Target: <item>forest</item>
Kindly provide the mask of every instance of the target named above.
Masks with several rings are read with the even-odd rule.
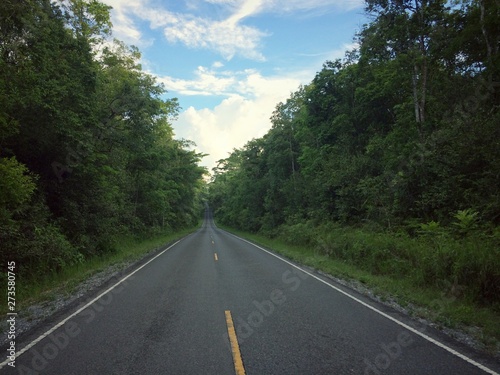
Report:
[[[177,99],[168,99],[165,89],[141,69],[139,50],[116,40],[111,42],[110,8],[96,0],[70,0],[58,3],[46,0],[0,1],[0,259],[5,268],[8,262],[16,262],[18,276],[34,278],[83,262],[90,258],[115,251],[117,240],[123,235],[143,237],[193,226],[199,221],[201,206],[199,198],[203,185],[202,175],[207,171],[198,165],[202,155],[191,150],[189,140],[175,140],[171,124],[179,111]]]
[[[377,274],[409,279],[414,285],[437,286],[480,305],[489,305],[500,311],[500,76],[500,3],[495,0],[454,1],[430,0],[366,0],[365,8],[370,20],[355,37],[357,48],[347,52],[344,59],[326,62],[310,83],[299,88],[284,102],[278,104],[271,118],[272,127],[264,137],[249,141],[243,148],[234,150],[228,158],[219,161],[209,185],[210,199],[217,221],[223,225],[280,239],[290,244],[304,244],[318,252]]]

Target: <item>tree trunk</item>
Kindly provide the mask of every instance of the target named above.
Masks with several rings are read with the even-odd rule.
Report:
[[[415,113],[415,119],[417,123],[421,123],[420,114],[419,102],[418,93],[418,67],[416,63],[415,62],[412,78],[413,93],[413,97]]]
[[[484,19],[485,15],[485,7],[484,0],[480,0],[479,2],[480,6],[480,20],[482,33],[486,44],[487,50],[487,61],[489,66],[491,67],[492,61],[492,48],[489,40],[487,31],[485,25]]]

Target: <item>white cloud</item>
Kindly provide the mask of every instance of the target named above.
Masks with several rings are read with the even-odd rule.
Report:
[[[260,12],[264,7],[264,0],[244,0],[234,13],[228,18],[227,22],[234,24],[247,17]]]
[[[216,62],[212,64],[212,69],[206,67],[200,66],[195,70],[193,79],[180,79],[168,76],[156,76],[159,82],[161,82],[169,92],[174,92],[184,95],[210,95],[231,97],[237,95],[247,98],[272,97],[282,96],[283,90],[289,93],[290,91],[295,89],[300,83],[310,79],[314,74],[314,70],[306,70],[299,72],[284,73],[274,76],[262,76],[258,70],[252,69],[247,69],[239,71],[221,70],[217,68],[223,67],[220,63]]]
[[[128,44],[143,47],[151,44],[152,40],[144,40],[143,35],[139,28],[134,21],[134,16],[139,8],[141,8],[141,2],[126,2],[119,0],[103,0],[104,3],[112,7],[111,14],[111,18],[113,25],[112,33],[114,37]]]
[[[165,24],[164,31],[165,38],[170,42],[175,43],[179,42],[191,48],[198,48],[212,50],[218,52],[227,60],[231,60],[236,54],[246,58],[259,61],[265,61],[264,56],[259,51],[261,40],[266,34],[255,28],[239,25],[231,21],[216,21],[208,19],[183,16],[179,18],[179,22]]]
[[[231,88],[236,84],[237,74],[225,72],[217,72],[201,66],[199,66],[194,73],[195,78],[191,80],[179,79],[167,76],[158,77],[158,81],[164,84],[167,91],[176,92],[182,95],[221,95],[228,96],[235,91]],[[221,64],[214,63],[214,65],[219,65]]]
[[[204,72],[211,75],[211,79],[221,80],[220,86],[225,86],[227,97],[212,109],[207,108],[197,109],[190,107],[181,113],[174,126],[177,137],[191,139],[197,144],[197,149],[209,154],[202,163],[210,168],[214,167],[217,160],[226,158],[233,149],[242,147],[245,143],[254,138],[262,137],[271,127],[270,116],[279,102],[284,101],[294,92],[305,79],[305,72],[282,76],[266,77],[254,70],[250,70],[239,72],[231,72],[225,71],[217,74],[204,68]],[[186,87],[206,88],[206,82],[184,81]]]
[[[238,96],[232,96],[224,100],[213,109],[206,108],[199,110],[192,107],[181,113],[175,125],[176,134],[194,141],[201,152],[209,154],[201,163],[210,169],[216,165],[216,161],[227,157],[234,148],[242,147],[245,143],[254,138],[263,136],[270,128],[269,118],[274,108],[273,101],[263,99],[259,100],[251,100]],[[179,131],[183,129],[188,131]]]

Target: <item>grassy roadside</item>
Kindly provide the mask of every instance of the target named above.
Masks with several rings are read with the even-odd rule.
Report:
[[[16,310],[20,311],[31,305],[37,304],[52,300],[61,295],[69,295],[73,293],[80,283],[99,272],[103,271],[113,266],[127,265],[141,259],[149,253],[194,231],[199,227],[199,225],[176,232],[161,234],[154,237],[140,240],[132,237],[124,237],[116,247],[118,250],[113,253],[89,259],[85,262],[64,268],[60,272],[48,274],[44,278],[30,279],[22,279],[18,278],[16,281]],[[0,314],[5,314],[7,311],[7,305],[2,304],[0,308]]]
[[[410,316],[425,319],[434,323],[440,328],[447,328],[464,332],[475,339],[482,347],[481,349],[493,355],[500,356],[500,313],[492,306],[479,306],[467,298],[457,295],[452,284],[448,285],[424,286],[420,285],[410,278],[398,277],[393,277],[386,275],[377,275],[322,253],[313,247],[305,245],[291,245],[279,239],[240,231],[217,224],[222,228],[251,241],[268,248],[300,264],[306,265],[341,279],[360,282],[383,300],[392,300],[407,310]]]

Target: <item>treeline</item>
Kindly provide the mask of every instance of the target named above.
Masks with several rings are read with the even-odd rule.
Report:
[[[176,99],[164,99],[165,89],[141,69],[139,51],[118,41],[109,42],[111,30],[109,7],[95,0],[73,0],[54,2],[47,0],[6,1],[0,3],[0,257],[2,265],[16,260],[19,272],[32,275],[41,274],[83,261],[89,257],[114,251],[117,238],[123,235],[146,235],[193,225],[199,214],[197,198],[201,189],[204,169],[198,166],[201,155],[188,150],[189,142],[174,140],[171,122],[179,111]]]
[[[360,48],[346,52],[346,59],[326,62],[310,84],[299,88],[286,102],[278,104],[272,116],[272,129],[262,138],[254,139],[218,163],[210,187],[210,198],[217,220],[227,225],[314,246],[320,251],[379,273],[406,276],[418,271],[421,283],[435,283],[441,280],[471,286],[471,296],[482,301],[500,300],[500,230],[500,110],[500,4],[493,0],[451,2],[430,0],[367,0],[366,9],[372,20],[356,37]]]

